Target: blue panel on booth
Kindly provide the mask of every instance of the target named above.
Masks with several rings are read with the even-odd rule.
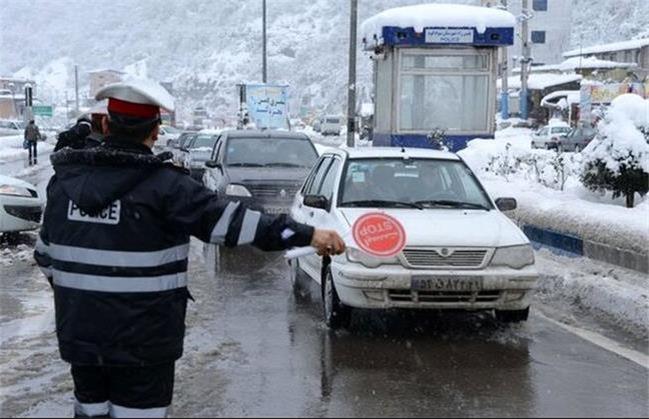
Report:
[[[416,32],[413,28],[383,27],[383,41],[385,45],[392,46],[411,46],[444,45],[459,45],[493,47],[506,46],[510,46],[514,44],[514,28],[487,28],[484,33],[480,33],[474,28],[442,28],[438,27],[432,28],[425,28],[423,32]]]
[[[396,134],[374,133],[373,138],[373,146],[388,147],[409,147],[416,148],[441,149],[440,145],[436,142],[431,140],[427,135],[419,134]],[[443,143],[448,147],[450,152],[457,152],[466,148],[469,141],[478,138],[484,139],[489,137],[477,134],[468,136],[448,136],[444,138]]]

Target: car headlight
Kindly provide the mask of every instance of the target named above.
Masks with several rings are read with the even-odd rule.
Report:
[[[535,263],[534,251],[530,245],[522,245],[518,246],[515,246],[499,248],[495,252],[491,262],[491,266],[506,266],[515,269],[521,269],[527,266],[532,265]]]
[[[242,185],[234,184],[229,184],[226,188],[226,195],[230,196],[247,197],[252,197],[252,195],[248,189]]]
[[[397,257],[385,258],[376,257],[368,254],[358,249],[352,248],[348,248],[346,253],[348,261],[355,263],[359,263],[366,267],[371,268],[376,268],[382,265],[391,265],[400,264],[400,263]]]
[[[7,195],[25,197],[33,197],[33,196],[29,189],[22,187],[7,185],[0,185],[0,195]]]

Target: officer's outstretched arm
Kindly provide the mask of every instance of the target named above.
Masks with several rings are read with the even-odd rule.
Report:
[[[314,236],[314,231],[312,227],[297,223],[286,216],[271,217],[250,209],[242,204],[219,199],[216,194],[187,176],[178,174],[173,180],[169,190],[170,196],[166,197],[167,206],[166,211],[169,223],[176,226],[186,233],[207,242],[232,247],[251,244],[263,250],[281,250],[293,247],[310,245]]]

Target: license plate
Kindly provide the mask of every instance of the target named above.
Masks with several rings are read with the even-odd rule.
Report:
[[[263,210],[264,213],[270,215],[277,215],[286,214],[290,213],[288,208],[270,207],[265,207]]]
[[[411,286],[414,291],[445,291],[468,292],[481,291],[484,287],[484,283],[483,278],[479,277],[413,277]]]

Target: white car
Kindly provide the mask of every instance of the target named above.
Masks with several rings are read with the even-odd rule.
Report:
[[[570,126],[566,124],[567,125],[553,125],[544,127],[532,135],[532,148],[541,149],[558,149],[561,140],[566,138],[570,134],[571,130]]]
[[[39,195],[35,187],[28,183],[18,179],[6,176],[0,175],[0,233],[9,233],[33,230],[39,228],[41,220],[44,205],[44,201]]]
[[[25,126],[24,122],[20,121],[6,120],[0,120],[0,136],[13,135],[23,135],[24,133]]]
[[[467,165],[455,154],[431,150],[390,148],[329,149],[323,154],[296,197],[291,214],[296,221],[323,228],[336,230],[344,237],[349,247],[346,254],[332,258],[322,258],[316,255],[301,257],[291,262],[291,278],[295,287],[304,273],[321,286],[325,319],[329,327],[335,328],[348,326],[352,308],[377,309],[440,309],[495,310],[496,318],[505,322],[518,322],[527,320],[532,295],[538,280],[533,249],[524,233],[502,212],[516,208],[516,200],[509,198],[492,200]],[[355,248],[350,231],[356,220],[365,214],[379,211],[401,221],[406,233],[405,249],[395,257],[387,259],[373,257]]]
[[[182,133],[179,129],[166,125],[161,125],[159,128],[158,140],[155,145],[159,150],[163,149],[168,146],[168,142],[178,139]]]
[[[339,136],[343,125],[343,118],[339,116],[326,116],[321,120],[320,129],[320,133],[324,136],[330,135]]]

